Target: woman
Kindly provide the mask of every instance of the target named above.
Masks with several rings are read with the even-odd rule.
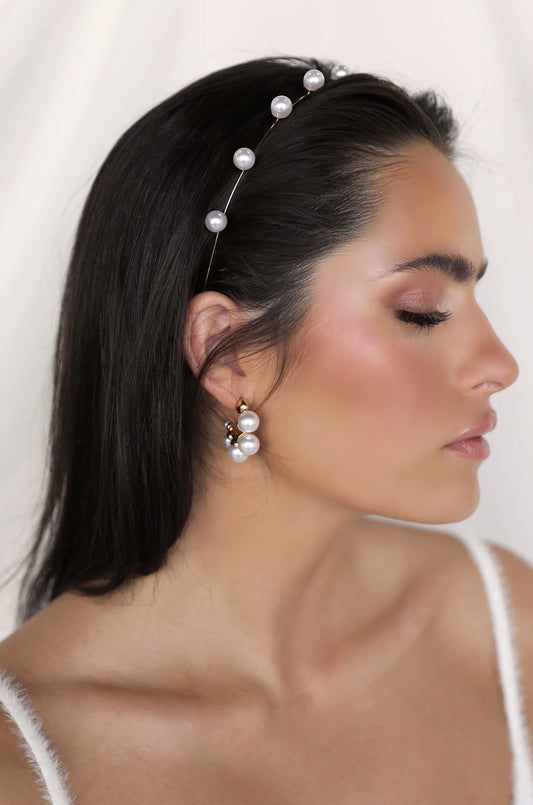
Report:
[[[7,707],[1,730],[5,803],[43,801],[47,758],[52,801],[90,805],[197,803],[425,803],[527,803],[530,778],[526,724],[516,727],[521,705],[498,566],[505,572],[513,604],[529,719],[533,707],[532,568],[512,552],[480,541],[470,548],[452,533],[370,518],[374,515],[428,525],[458,522],[475,511],[479,500],[478,467],[489,451],[480,435],[496,425],[490,396],[514,383],[518,364],[493,331],[474,294],[486,264],[473,198],[454,163],[458,126],[449,107],[431,91],[413,95],[384,78],[313,59],[269,58],[238,64],[199,79],[148,112],[119,139],[98,173],[81,216],[65,287],[57,344],[48,495],[20,599],[17,629],[0,644]],[[32,714],[43,721],[32,745],[41,755],[31,775],[29,752],[16,739],[10,718],[23,728]]]

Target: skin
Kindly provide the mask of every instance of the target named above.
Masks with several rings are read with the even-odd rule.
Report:
[[[518,364],[496,334],[475,298],[473,282],[465,286],[436,272],[386,275],[393,264],[430,251],[455,251],[479,266],[485,257],[474,202],[464,179],[452,163],[429,144],[419,142],[405,151],[408,159],[389,186],[386,202],[367,235],[346,245],[324,259],[318,270],[311,321],[294,347],[303,357],[298,368],[262,406],[274,378],[274,363],[263,357],[221,365],[206,379],[206,388],[221,403],[223,416],[233,417],[236,400],[243,396],[262,419],[258,430],[264,457],[253,456],[241,464],[231,462],[221,448],[213,472],[171,559],[156,601],[167,619],[183,607],[183,588],[193,611],[207,614],[223,638],[219,663],[248,667],[278,694],[313,667],[317,656],[348,632],[365,631],[371,614],[385,604],[368,590],[367,525],[361,518],[368,513],[423,523],[443,523],[463,520],[475,510],[479,501],[478,462],[442,448],[490,408],[490,395],[511,385],[518,376]],[[208,291],[191,300],[185,342],[186,357],[196,372],[209,348],[226,327],[239,322],[239,309],[224,295]],[[427,333],[395,318],[394,309],[409,308],[419,311],[449,310],[453,316]]]
[[[479,267],[485,257],[474,202],[465,181],[453,164],[430,144],[418,142],[405,149],[405,160],[389,182],[385,203],[367,233],[325,257],[317,269],[312,316],[293,344],[299,364],[267,400],[276,372],[274,356],[235,357],[213,369],[203,382],[220,406],[221,417],[236,418],[235,403],[242,396],[259,415],[260,453],[239,464],[230,461],[221,445],[214,455],[184,532],[157,573],[131,582],[105,599],[89,601],[67,591],[32,620],[46,623],[50,657],[56,644],[73,672],[129,689],[163,691],[169,700],[184,689],[220,699],[227,692],[257,690],[276,712],[310,694],[329,703],[333,668],[339,693],[337,725],[358,671],[362,692],[368,680],[397,667],[402,655],[420,638],[449,587],[444,575],[437,585],[422,539],[367,519],[368,514],[427,524],[457,522],[469,516],[479,503],[478,462],[443,448],[491,407],[491,396],[517,380],[518,363],[500,340],[476,300],[474,282],[464,285],[435,271],[390,275],[393,264],[434,251],[461,253]],[[185,358],[195,373],[222,331],[241,322],[242,311],[222,293],[204,292],[190,300],[184,343]],[[428,333],[396,318],[396,309],[451,311],[452,316]],[[222,438],[222,418],[215,426],[213,441]],[[428,670],[434,648],[419,663]],[[483,592],[476,588],[485,618]],[[485,645],[492,645],[488,621]],[[335,707],[327,705],[327,724]]]

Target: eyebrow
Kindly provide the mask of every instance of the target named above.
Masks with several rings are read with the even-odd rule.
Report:
[[[488,259],[484,259],[477,271],[475,266],[471,260],[459,254],[435,253],[431,253],[426,255],[420,256],[394,266],[391,273],[407,271],[426,271],[437,270],[447,276],[451,276],[457,283],[465,284],[469,282],[473,279],[477,282],[484,276],[488,265]]]

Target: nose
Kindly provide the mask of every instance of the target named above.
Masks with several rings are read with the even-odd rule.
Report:
[[[518,363],[513,355],[497,335],[483,311],[479,308],[480,321],[476,320],[475,329],[472,333],[470,344],[471,348],[467,364],[468,368],[464,378],[471,390],[483,389],[491,393],[503,390],[513,384],[518,378],[520,369]]]

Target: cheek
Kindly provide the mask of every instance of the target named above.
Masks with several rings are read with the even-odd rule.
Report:
[[[344,412],[344,416],[359,430],[364,430],[374,422],[381,432],[389,433],[417,418],[431,406],[438,396],[435,386],[435,374],[431,367],[431,363],[423,353],[420,334],[409,344],[410,335],[399,337],[397,328],[393,326],[386,332],[371,322],[362,320],[356,324],[337,325],[324,334],[309,367],[308,382],[323,402],[335,398],[334,409]]]
[[[374,316],[359,316],[346,320],[328,321],[312,334],[306,346],[306,358],[284,401],[285,410],[283,436],[288,456],[313,455],[317,448],[317,440],[326,449],[321,458],[325,468],[330,454],[338,470],[339,457],[344,454],[351,463],[355,457],[364,458],[365,467],[383,470],[385,465],[393,467],[396,460],[401,467],[420,456],[421,452],[434,450],[440,439],[434,423],[439,422],[439,408],[443,403],[442,384],[439,380],[439,363],[427,340],[432,334],[400,332],[395,321],[385,326]]]

